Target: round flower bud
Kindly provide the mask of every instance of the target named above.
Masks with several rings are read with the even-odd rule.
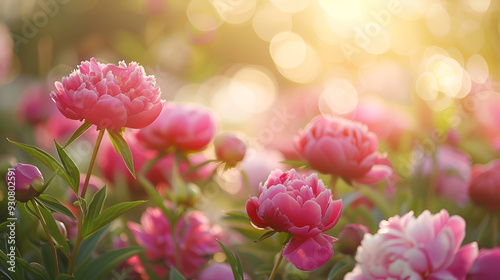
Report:
[[[223,133],[216,136],[214,140],[215,151],[217,159],[218,159],[226,163],[229,167],[233,167],[244,158],[246,151],[246,146],[243,140],[236,135],[232,133]]]
[[[7,187],[9,192],[14,191],[16,200],[20,202],[27,202],[36,196],[43,192],[44,179],[41,173],[37,167],[29,164],[16,163],[7,173],[5,179]]]
[[[339,240],[338,243],[339,247],[339,251],[344,254],[351,255],[355,255],[358,246],[360,245],[365,233],[369,233],[369,229],[365,225],[357,224],[348,224],[343,227],[340,232],[338,236]]]

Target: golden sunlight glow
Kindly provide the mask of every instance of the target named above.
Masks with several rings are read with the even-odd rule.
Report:
[[[330,115],[345,114],[350,112],[354,110],[358,103],[358,95],[357,91],[353,85],[348,81],[344,79],[338,79],[331,81],[327,82],[323,91],[318,101],[318,105],[320,110],[323,115]]]
[[[281,32],[273,37],[270,44],[270,50],[271,56],[276,65],[282,68],[294,68],[302,64],[306,56],[307,49],[306,44],[300,35],[292,32]]]
[[[291,14],[283,12],[274,6],[275,5],[267,4],[259,8],[252,20],[253,27],[255,32],[261,39],[265,41],[270,42],[275,35],[281,32],[290,32],[292,29],[292,18]]]

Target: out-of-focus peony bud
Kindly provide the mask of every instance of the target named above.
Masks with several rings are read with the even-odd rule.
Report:
[[[367,226],[359,224],[348,224],[343,227],[340,232],[338,236],[339,241],[338,242],[339,248],[338,246],[339,251],[344,254],[351,255],[355,255],[358,246],[360,245],[365,233],[369,233],[369,230]]]
[[[243,140],[235,134],[226,132],[221,134],[217,135],[214,140],[215,151],[217,159],[218,159],[226,163],[228,167],[234,167],[238,162],[242,161],[245,155],[246,151],[246,146]]]
[[[495,160],[486,165],[474,165],[472,168],[471,178],[469,192],[470,197],[474,202],[487,208],[491,211],[500,211],[500,160]]]
[[[36,196],[43,192],[44,179],[41,173],[37,167],[29,164],[16,163],[7,173],[5,179],[7,187],[9,192],[14,190],[16,199],[20,202],[27,202]]]

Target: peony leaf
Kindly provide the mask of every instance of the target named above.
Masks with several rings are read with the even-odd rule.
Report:
[[[259,239],[254,241],[256,243],[260,242],[268,238],[269,238],[275,234],[277,232],[274,230],[270,230],[272,231],[268,231],[263,234]]]
[[[39,209],[46,224],[49,232],[52,237],[57,244],[61,247],[61,249],[65,256],[69,258],[69,247],[68,243],[66,239],[62,234],[60,229],[50,211],[49,211],[43,207],[39,207]]]
[[[76,218],[71,210],[70,210],[55,198],[51,196],[43,194],[42,194],[35,200],[48,209],[54,212],[60,213],[69,217],[76,220]]]
[[[14,280],[21,280],[25,279],[24,274],[24,270],[22,266],[17,266],[17,261],[18,259],[23,260],[17,257],[16,258],[16,265],[13,272],[7,269],[11,267],[12,267],[9,263],[10,259],[4,252],[2,247],[2,250],[0,250],[0,272],[3,272],[1,273],[0,274],[1,276],[5,276],[9,279]]]
[[[122,137],[121,133],[115,130],[109,130],[110,129],[107,130],[113,145],[116,151],[123,159],[128,169],[134,178],[136,178],[133,162],[133,159],[131,151],[127,143],[123,137]]]
[[[71,180],[70,186],[76,194],[78,194],[78,190],[80,183],[80,172],[78,168],[74,162],[69,156],[63,148],[54,140],[55,145],[60,159],[64,168],[64,169]]]
[[[123,202],[112,206],[106,209],[99,215],[95,218],[90,226],[90,230],[89,230],[84,234],[84,238],[101,229],[129,210],[133,208],[146,202],[147,201],[135,201],[131,202]]]
[[[43,265],[49,274],[50,279],[54,279],[55,277],[55,270],[54,259],[49,245],[48,243],[42,245],[40,251]]]
[[[49,280],[51,279],[47,271],[43,266],[38,263],[33,262],[29,263],[23,259],[18,257],[16,257],[16,266],[22,267],[26,272],[33,276],[34,276],[35,279],[40,280]]]
[[[174,266],[170,267],[169,279],[174,280],[186,280],[186,278],[181,274],[180,273]]]
[[[354,264],[347,262],[342,261],[340,262],[339,262],[331,269],[329,274],[327,280],[339,280],[344,279],[344,276],[354,268]]]
[[[13,141],[6,139],[11,143],[19,147],[32,156],[38,160],[47,167],[51,170],[55,172],[66,182],[73,188],[73,181],[69,174],[66,172],[64,167],[52,156],[48,153],[41,149],[37,147]]]
[[[230,264],[233,274],[235,280],[244,280],[243,271],[241,264],[241,261],[240,261],[238,256],[233,254],[223,243],[216,239],[216,240],[219,244],[223,250],[226,255],[227,259],[227,262]]]
[[[137,247],[129,247],[115,250],[107,252],[100,256],[87,263],[82,267],[79,268],[75,273],[76,279],[83,279],[88,280],[99,279],[106,275],[119,265],[134,255],[142,251],[144,248],[135,246]]]
[[[65,148],[68,146],[80,136],[87,130],[92,126],[92,123],[85,121],[84,122],[71,136],[67,141],[63,148]]]
[[[90,230],[93,223],[96,218],[101,214],[102,210],[107,194],[107,189],[106,184],[105,186],[95,193],[92,200],[89,205],[87,214],[84,219],[83,231],[82,232],[83,236],[86,236]]]
[[[76,263],[82,263],[87,258],[92,257],[92,254],[99,243],[102,239],[104,235],[107,231],[109,227],[109,225],[96,232],[84,240],[82,242],[76,258]]]

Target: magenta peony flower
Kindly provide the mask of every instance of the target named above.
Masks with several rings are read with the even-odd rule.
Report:
[[[41,173],[37,167],[29,164],[16,163],[13,167],[9,169],[6,175],[5,180],[7,187],[9,192],[14,191],[16,200],[20,202],[27,202],[37,196],[43,191],[44,179]]]
[[[484,248],[480,250],[477,258],[470,269],[467,274],[467,280],[497,280],[500,275],[500,247],[494,247],[496,248],[488,249]]]
[[[485,165],[474,165],[472,169],[469,191],[470,198],[479,205],[485,206],[489,211],[500,211],[500,160],[495,160]]]
[[[149,126],[140,130],[137,136],[138,140],[144,144],[148,148],[156,150],[164,150],[173,147],[181,150],[190,151],[199,151],[204,149],[213,138],[217,129],[217,121],[215,115],[207,109],[191,104],[184,104],[170,103],[165,105],[159,117]]]
[[[143,68],[133,61],[127,66],[123,61],[117,66],[110,64],[100,64],[93,57],[91,60],[82,62],[76,71],[67,77],[63,77],[61,82],[54,83],[57,91],[49,94],[62,114],[68,118],[76,120],[85,120],[96,125],[98,129],[113,129],[118,130],[123,127],[142,128],[150,124],[157,118],[161,111],[162,105],[160,94],[160,89],[156,87],[154,76],[146,76]]]
[[[340,217],[342,206],[342,200],[333,200],[331,191],[325,188],[322,181],[317,179],[317,174],[313,174],[304,178],[292,169],[286,172],[279,170],[272,171],[267,180],[260,188],[258,197],[251,197],[246,204],[246,210],[251,220],[252,224],[259,228],[271,228],[279,232],[287,232],[293,235],[284,248],[283,256],[299,269],[304,270],[313,270],[327,262],[333,254],[333,245],[338,239],[322,233],[334,227]]]
[[[438,194],[451,199],[460,205],[465,205],[468,201],[469,198],[468,191],[470,179],[471,165],[471,160],[469,156],[458,149],[450,146],[443,145],[437,148],[435,154],[437,165],[437,173],[436,190]],[[431,156],[427,156],[422,163],[422,175],[429,177],[432,176],[433,170],[433,160]]]
[[[360,123],[340,118],[328,118],[320,116],[315,118],[307,125],[305,129],[296,139],[296,147],[301,155],[308,163],[311,167],[324,174],[338,175],[345,179],[367,184],[371,184],[387,178],[392,172],[392,167],[389,161],[377,152],[378,144],[377,136],[368,130],[366,126]]]
[[[169,267],[173,266],[177,268],[184,276],[189,277],[195,275],[199,268],[208,261],[207,257],[221,250],[216,238],[220,235],[220,229],[210,226],[208,219],[202,212],[194,211],[183,215],[176,225],[176,235],[175,240],[178,250],[179,266],[177,266],[174,245],[174,241],[172,237],[170,223],[159,208],[147,208],[141,219],[141,225],[129,222],[128,226],[132,232],[138,244],[146,248],[145,253],[150,261],[156,263],[162,263]]]
[[[215,151],[217,158],[218,159],[226,163],[229,167],[233,167],[244,158],[246,151],[246,145],[241,138],[236,135],[232,133],[223,133],[216,136],[214,141]]]
[[[433,216],[427,209],[419,217],[415,218],[412,211],[402,216],[395,216],[386,221],[381,221],[379,231],[374,235],[367,233],[358,248],[356,256],[357,263],[353,271],[346,275],[345,280],[370,280],[379,279],[412,280],[465,279],[465,275],[477,256],[477,245],[474,241],[460,248],[465,235],[465,222],[463,218],[455,215],[450,217],[446,210],[442,210]]]

